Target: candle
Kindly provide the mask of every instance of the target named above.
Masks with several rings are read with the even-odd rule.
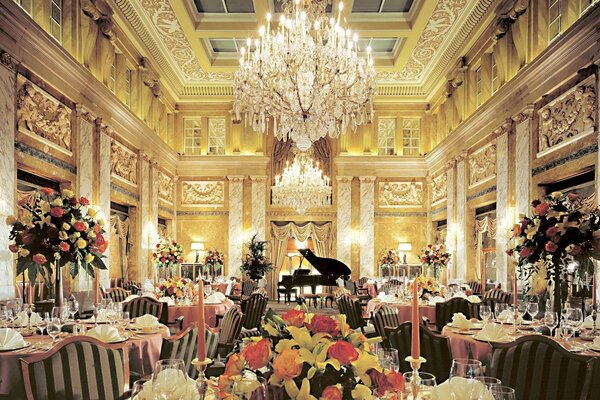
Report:
[[[517,276],[515,271],[514,282],[514,286],[513,290],[514,294],[513,304],[516,310],[516,308],[518,303],[517,294],[518,289],[517,288]]]
[[[594,306],[594,308],[597,304],[597,301],[596,297],[597,293],[597,282],[596,267],[597,266],[593,265],[593,270],[592,289],[592,303]]]
[[[94,304],[99,304],[99,280],[98,271],[96,271],[94,277]]]
[[[206,359],[205,323],[204,308],[203,283],[202,279],[199,280],[198,293],[198,343],[197,341],[198,360],[202,361]]]
[[[420,348],[419,325],[419,319],[418,296],[418,285],[416,279],[413,282],[413,288],[412,311],[412,316],[411,320],[412,324],[412,359],[420,359]]]

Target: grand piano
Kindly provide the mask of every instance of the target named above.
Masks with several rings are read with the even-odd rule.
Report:
[[[316,286],[328,286],[332,287],[337,285],[336,280],[341,277],[345,280],[349,279],[351,272],[350,268],[340,261],[335,259],[316,256],[310,249],[299,249],[300,254],[303,256],[299,268],[294,271],[292,275],[282,275],[279,284],[286,289],[286,297],[293,287],[311,287],[312,293],[316,295]],[[301,268],[304,258],[322,275],[310,275],[310,269],[305,269]]]

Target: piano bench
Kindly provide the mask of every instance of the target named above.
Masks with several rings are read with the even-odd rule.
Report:
[[[326,307],[328,307],[328,302],[330,302],[330,306],[329,307],[333,308],[333,306],[335,299],[333,294],[329,293],[322,293],[319,295],[320,299],[321,308],[323,308],[323,304]]]
[[[297,289],[293,288],[288,290],[289,289],[283,288],[277,288],[277,300],[278,304],[280,303],[280,299],[282,294],[284,295],[284,303],[291,303],[291,296],[293,293],[294,297],[295,302],[298,298],[298,293]]]
[[[320,299],[321,294],[303,293],[305,294],[300,294],[300,298],[303,298],[306,302],[309,305],[312,300],[313,307],[316,308],[317,308],[317,300]]]

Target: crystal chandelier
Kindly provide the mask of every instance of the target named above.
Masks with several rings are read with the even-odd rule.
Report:
[[[349,126],[354,130],[360,125],[371,122],[373,115],[373,100],[376,90],[376,76],[370,46],[366,50],[366,58],[358,55],[358,35],[339,25],[344,2],[340,1],[337,18],[328,18],[325,9],[330,0],[282,0],[283,11],[277,28],[271,28],[271,15],[267,13],[267,27],[260,26],[258,40],[247,39],[246,46],[241,49],[240,67],[234,78],[234,110],[238,119],[243,115],[246,123],[258,132],[265,133],[271,120],[275,137],[282,140],[292,139],[301,150],[307,150],[313,142],[327,135],[335,137],[346,131]]]
[[[330,185],[330,178],[324,176],[318,162],[316,163],[304,153],[299,153],[294,159],[291,165],[287,162],[284,170],[281,175],[275,176],[275,184],[271,187],[272,191],[272,201],[273,205],[295,208],[299,214],[303,215],[308,208],[323,207],[331,204],[332,189]]]

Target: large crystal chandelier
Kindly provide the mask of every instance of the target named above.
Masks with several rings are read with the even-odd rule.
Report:
[[[291,138],[302,151],[308,149],[313,142],[327,135],[335,137],[346,131],[349,126],[354,130],[360,125],[373,121],[373,99],[376,89],[376,74],[373,64],[370,47],[366,49],[366,58],[358,55],[358,35],[342,27],[340,21],[344,2],[340,1],[337,17],[328,18],[325,9],[330,0],[283,0],[282,11],[277,28],[271,28],[271,15],[267,13],[267,26],[259,29],[259,38],[254,40],[248,39],[245,47],[241,49],[240,68],[234,76],[234,110],[239,120],[243,114],[246,123],[258,132],[265,132],[271,120],[275,137],[284,140]]]
[[[326,206],[331,204],[331,199],[332,189],[330,185],[330,178],[324,176],[318,162],[316,163],[304,153],[299,153],[294,159],[291,165],[287,162],[282,174],[275,177],[275,183],[272,187],[272,201],[273,205],[288,207],[293,208],[300,214],[304,214],[307,209]]]

